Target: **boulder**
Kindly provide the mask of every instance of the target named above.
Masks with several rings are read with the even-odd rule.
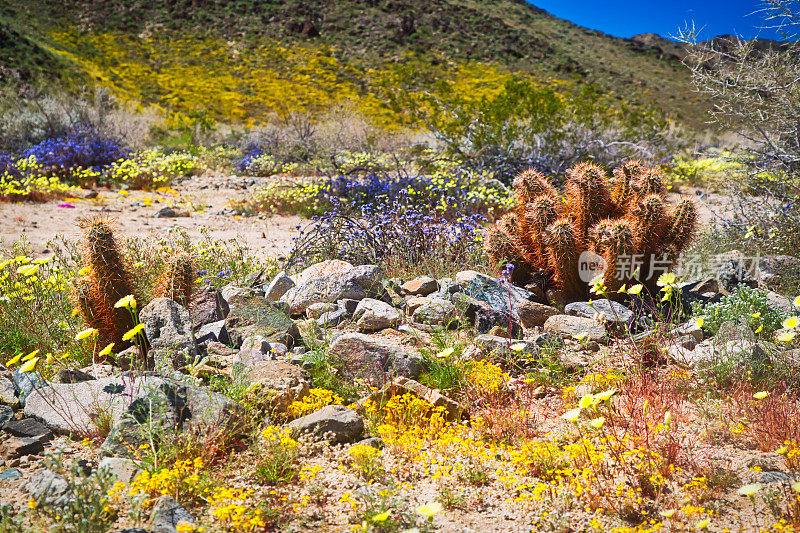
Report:
[[[6,423],[14,419],[14,411],[11,407],[4,405],[0,405],[0,430],[4,427]]]
[[[594,341],[599,343],[603,343],[607,341],[607,335],[606,328],[601,324],[592,319],[587,318],[567,315],[556,315],[548,318],[544,325],[544,331],[562,336],[584,341]]]
[[[41,469],[34,472],[24,486],[24,490],[41,506],[58,508],[64,506],[72,495],[69,492],[70,487],[68,481],[62,476],[48,469]]]
[[[193,293],[190,308],[190,315],[194,328],[198,328],[204,325],[224,320],[230,310],[229,306],[219,290],[210,285],[206,285],[196,289]]]
[[[357,412],[340,405],[329,405],[289,423],[287,427],[298,432],[311,434],[315,438],[319,440],[325,439],[334,444],[353,442],[359,439],[364,431],[364,420]]]
[[[766,255],[759,259],[758,267],[756,276],[761,286],[771,290],[778,290],[784,288],[785,284],[794,282],[795,284],[800,277],[800,259],[791,256],[783,255]]]
[[[517,306],[516,310],[522,325],[525,329],[530,329],[536,327],[542,327],[549,317],[559,314],[559,310],[554,307],[533,301],[523,301]]]
[[[272,280],[265,290],[265,298],[270,301],[277,301],[290,289],[295,286],[295,282],[284,272],[279,272]]]
[[[360,301],[351,299],[341,299],[337,301],[338,308],[346,312],[348,316],[352,315],[354,314],[359,302]]]
[[[191,356],[196,354],[197,350],[192,330],[190,315],[185,308],[173,300],[166,298],[156,298],[142,308],[139,314],[139,321],[144,324],[147,338],[152,349],[172,350],[178,352],[188,351]]]
[[[431,302],[431,298],[425,297],[410,297],[406,299],[405,304],[406,314],[410,316],[413,315],[414,311],[418,308]]]
[[[49,441],[53,435],[51,431],[42,423],[32,418],[25,418],[20,420],[10,420],[5,423],[3,430],[7,433],[14,436],[35,439],[44,442]]]
[[[164,495],[156,499],[150,516],[149,527],[151,533],[177,533],[177,527],[182,524],[193,524],[194,522],[192,515],[177,503],[172,496]]]
[[[511,336],[515,338],[521,337],[523,333],[523,327],[510,314],[493,308],[486,303],[462,293],[457,293],[452,296],[452,301],[456,307],[472,325],[475,330],[480,334],[488,333],[495,327],[500,327],[510,331]]]
[[[303,313],[310,305],[322,302],[329,303],[336,302],[340,299],[348,299],[361,300],[368,297],[379,298],[384,292],[381,282],[381,273],[379,267],[372,265],[363,265],[346,270],[312,278],[290,289],[281,299],[289,305],[291,314],[295,315]]]
[[[790,315],[795,314],[796,311],[792,300],[789,298],[773,291],[768,290],[764,292],[769,306],[773,309],[785,315]]]
[[[17,458],[26,455],[36,455],[41,453],[45,450],[42,441],[37,439],[25,437],[10,437],[0,442],[0,457],[6,460]]]
[[[333,303],[323,302],[310,305],[306,310],[306,314],[309,319],[317,319],[324,314],[328,312],[340,309],[338,303]]]
[[[590,302],[574,302],[570,303],[565,306],[565,313],[568,315],[600,320],[605,323],[611,325],[623,325],[631,323],[634,315],[632,311],[620,303],[611,301],[607,299],[601,299]]]
[[[477,300],[484,302],[493,309],[512,316],[516,321],[520,321],[519,308],[524,302],[537,301],[538,297],[533,293],[505,282],[501,282],[495,278],[473,271],[469,270],[456,273],[455,281],[459,286],[460,291]]]
[[[293,276],[295,285],[300,285],[310,280],[333,274],[339,274],[353,269],[355,266],[348,262],[334,259],[320,262],[312,265],[306,268],[301,272]]]
[[[316,321],[317,325],[324,328],[337,326],[346,320],[349,316],[346,310],[337,308],[336,310],[327,312],[320,316]]]
[[[222,288],[221,293],[223,298],[229,306],[230,311],[236,303],[231,301],[238,297],[248,298],[246,297],[257,295],[256,291],[250,288],[240,287],[232,284],[228,284]]]
[[[106,457],[98,464],[98,469],[105,469],[113,476],[115,480],[129,485],[142,471],[133,460],[116,457]]]
[[[95,379],[91,374],[79,369],[60,369],[56,375],[53,381],[57,383],[74,383],[84,381],[89,381]]]
[[[12,379],[4,376],[0,376],[0,404],[7,405],[13,407],[17,407],[21,404],[16,394],[16,389]]]
[[[403,347],[390,344],[381,339],[360,333],[346,333],[337,337],[332,343],[329,350],[329,355],[340,368],[343,375],[349,378],[363,378],[383,380],[387,374],[392,375],[399,375],[416,380],[422,370],[422,361],[419,356],[411,354]]]
[[[457,314],[455,306],[449,301],[437,298],[429,300],[429,302],[415,309],[412,316],[412,321],[419,324],[434,325],[443,325],[447,326],[455,320]]]
[[[433,278],[426,276],[421,276],[407,282],[400,287],[402,294],[418,296],[426,296],[439,290],[439,283]]]
[[[395,327],[401,323],[401,314],[392,306],[382,301],[370,298],[364,298],[359,303],[353,316],[357,323],[358,328],[364,332],[369,332],[378,331],[386,328]]]
[[[271,302],[260,296],[253,295],[249,296],[237,296],[232,299],[232,308],[225,322],[225,326],[232,345],[237,347],[241,346],[247,337],[262,336],[269,342],[279,342],[291,347],[300,338],[300,334],[296,325],[285,312],[285,307],[279,303]]]
[[[269,403],[273,408],[284,412],[293,401],[301,399],[308,394],[312,381],[311,377],[305,370],[284,361],[262,361],[256,363],[249,371],[247,375],[248,381],[266,391],[269,398]]]
[[[225,319],[213,322],[202,325],[196,332],[196,341],[198,345],[206,345],[211,342],[215,342],[225,344],[230,344],[230,339],[225,324]]]
[[[506,362],[517,362],[521,360],[534,360],[539,358],[539,347],[533,340],[516,340],[505,337],[488,334],[483,334],[475,338],[472,345],[467,348],[462,357],[469,360],[481,360],[485,359]]]

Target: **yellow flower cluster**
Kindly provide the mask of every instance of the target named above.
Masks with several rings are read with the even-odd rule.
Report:
[[[137,153],[133,158],[123,159],[112,164],[107,173],[108,179],[115,183],[124,183],[133,189],[153,189],[166,185],[176,178],[202,172],[202,167],[196,157],[187,152],[180,152],[165,154],[157,150],[151,149]]]
[[[24,201],[29,200],[40,201],[52,197],[63,197],[75,192],[78,188],[63,183],[58,177],[50,175],[34,155],[18,160],[15,164],[21,177],[16,177],[7,171],[0,173],[0,200],[13,201]],[[71,169],[77,182],[90,181],[84,174],[92,172],[85,169]]]
[[[252,490],[220,488],[216,490],[213,495],[208,498],[208,502],[211,506],[210,513],[217,521],[229,531],[252,531],[266,526],[263,517],[263,510],[248,505],[248,500],[253,494]]]
[[[176,461],[172,467],[161,469],[152,474],[146,471],[139,474],[129,487],[127,492],[131,496],[142,494],[152,497],[163,495],[170,495],[177,499],[182,495],[187,494],[197,495],[198,490],[199,475],[203,465],[202,459],[198,458],[192,460]]]
[[[338,405],[342,404],[343,399],[329,390],[318,388],[312,388],[306,396],[299,400],[295,400],[289,405],[288,410],[289,414],[294,417],[299,417],[315,411],[327,405]]]
[[[498,392],[510,378],[500,367],[490,362],[482,360],[467,363],[465,375],[466,380],[479,390],[489,392]]]

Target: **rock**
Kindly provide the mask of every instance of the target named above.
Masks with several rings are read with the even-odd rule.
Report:
[[[534,293],[507,283],[501,283],[496,279],[472,270],[456,273],[455,281],[459,286],[461,292],[487,304],[493,309],[512,316],[517,321],[521,320],[517,309],[525,302],[538,301],[538,297]]]
[[[787,297],[772,291],[768,290],[767,291],[763,291],[767,299],[768,304],[772,309],[776,310],[785,315],[790,315],[795,314],[795,308],[792,300]]]
[[[248,287],[255,289],[258,289],[262,287],[264,283],[265,273],[262,269],[249,272],[244,279],[244,284]]]
[[[310,305],[306,310],[306,314],[309,319],[317,319],[324,314],[328,312],[338,310],[339,308],[338,303],[333,303],[323,302]]]
[[[8,421],[14,419],[14,412],[12,408],[8,406],[4,405],[0,405],[0,429],[2,429]]]
[[[356,445],[368,446],[372,447],[376,449],[384,449],[384,442],[381,438],[377,437],[370,437],[364,439],[357,442]]]
[[[358,300],[350,299],[341,299],[337,301],[338,308],[346,312],[348,316],[354,314],[359,302]]]
[[[288,428],[304,433],[311,433],[317,440],[326,439],[333,444],[353,442],[360,438],[364,431],[364,420],[356,412],[341,405],[328,405],[319,410],[288,423]]]
[[[176,533],[178,525],[185,524],[193,524],[194,522],[192,515],[177,503],[172,496],[164,495],[158,498],[155,502],[150,516],[149,527],[151,533]]]
[[[272,350],[270,343],[264,337],[257,335],[246,338],[241,345],[240,351],[243,355],[249,353],[252,355],[260,354],[265,355],[269,354]]]
[[[182,427],[226,424],[233,419],[238,411],[238,404],[219,394],[204,389],[151,374],[142,375],[128,374],[90,381],[68,384],[52,384],[46,388],[34,390],[25,406],[25,414],[40,421],[56,433],[81,436],[93,433],[97,430],[94,420],[101,418],[110,419],[112,424],[116,424],[126,417],[143,420],[151,412],[147,402],[152,402],[153,412],[163,411],[163,416],[157,422],[169,419]]]
[[[520,324],[508,313],[494,309],[484,302],[471,297],[462,293],[453,294],[452,301],[456,307],[472,324],[474,328],[478,333],[483,334],[487,333],[497,326],[507,329],[511,328],[511,337],[518,338],[522,336],[523,330]]]
[[[293,277],[295,285],[300,285],[310,280],[333,274],[343,273],[354,268],[355,266],[345,261],[335,260],[328,260],[317,263],[306,268],[301,272]]]
[[[156,212],[155,217],[158,218],[174,218],[179,216],[177,211],[172,207],[167,206],[162,208]]]
[[[280,411],[285,411],[292,401],[299,400],[306,396],[311,386],[312,380],[308,372],[298,367],[283,361],[262,361],[256,363],[249,371],[247,378],[252,384],[260,387],[268,392],[270,406]]]
[[[191,325],[191,319],[187,310],[175,301],[167,298],[155,298],[142,309],[139,314],[139,321],[144,324],[147,338],[152,349],[172,350],[178,352],[188,351],[191,356],[195,355],[197,351]]]
[[[752,287],[757,286],[757,283],[747,271],[746,267],[736,259],[728,259],[721,264],[717,272],[717,277],[720,291],[726,293],[730,293],[734,291],[737,285],[742,284]]]
[[[330,357],[340,366],[342,374],[349,378],[365,378],[382,380],[387,375],[399,375],[416,380],[422,370],[422,361],[420,357],[411,354],[402,347],[390,344],[378,338],[359,333],[346,333],[337,337],[332,343],[329,350]]]
[[[21,471],[16,468],[10,468],[0,471],[0,480],[11,480],[18,479],[22,477]]]
[[[426,296],[439,290],[439,283],[435,279],[425,276],[421,276],[407,282],[400,287],[401,291],[401,294],[405,294],[419,296]]]
[[[206,285],[193,291],[192,300],[190,307],[190,317],[195,329],[224,320],[231,309],[220,291],[210,285]]]
[[[233,346],[240,347],[247,337],[256,336],[261,336],[270,342],[280,342],[290,347],[301,337],[296,325],[284,311],[284,307],[278,303],[269,301],[259,296],[252,295],[250,296],[237,296],[232,299],[232,310],[226,319],[225,326]]]
[[[115,367],[109,364],[91,364],[78,370],[88,375],[92,376],[92,379],[99,379],[113,375],[115,371]]]
[[[419,307],[413,312],[412,321],[419,324],[434,325],[450,325],[456,318],[456,307],[449,301],[437,298],[431,300],[427,303]]]
[[[198,345],[206,345],[210,342],[215,342],[225,344],[230,344],[230,339],[225,324],[225,319],[213,322],[202,325],[196,332],[196,341]]]
[[[13,407],[17,407],[21,404],[16,394],[16,389],[14,383],[11,379],[4,376],[0,376],[0,404],[7,405]]]
[[[227,397],[206,388],[167,378],[151,376],[139,377],[139,382],[134,384],[135,398],[132,402],[128,399],[112,407],[111,416],[113,426],[101,449],[102,455],[126,456],[131,450],[148,441],[144,436],[148,433],[155,433],[154,438],[160,438],[160,434],[178,432],[238,431],[243,411],[241,406]],[[128,377],[124,386],[136,378]]]
[[[0,457],[6,460],[12,459],[26,455],[38,455],[44,451],[44,446],[40,440],[26,437],[9,437],[0,444]]]
[[[30,393],[35,390],[46,386],[47,383],[38,372],[20,372],[17,368],[12,375],[12,379],[19,403],[24,405],[25,400]]]
[[[694,350],[698,343],[698,342],[695,336],[687,334],[677,339],[679,345],[684,348],[688,350]]]
[[[401,315],[394,307],[382,301],[370,298],[364,298],[359,303],[352,318],[357,319],[357,325],[360,330],[364,332],[369,332],[378,331],[386,328],[395,327],[401,323]]]
[[[697,342],[702,342],[704,335],[702,328],[698,327],[694,321],[692,321],[680,325],[670,331],[669,336],[671,338],[680,338],[690,334]]]
[[[691,283],[681,286],[684,291],[689,291],[701,294],[708,293],[719,293],[719,282],[714,276],[703,280]]]
[[[410,316],[413,315],[414,311],[418,308],[431,302],[432,300],[427,297],[410,297],[406,299],[405,307],[406,309],[406,314]]]
[[[135,462],[129,459],[114,457],[105,457],[99,464],[98,469],[106,469],[114,477],[116,481],[122,482],[126,484],[132,483],[142,470],[136,466]]]
[[[391,383],[384,385],[381,389],[362,399],[357,402],[359,409],[363,409],[368,400],[382,405],[392,397],[396,395],[402,395],[408,393],[425,400],[437,407],[442,407],[445,411],[445,417],[447,421],[452,421],[460,419],[464,411],[463,407],[453,400],[441,394],[438,390],[432,389],[416,381],[401,377],[397,377]]]
[[[762,287],[772,290],[776,290],[783,289],[785,284],[796,283],[800,276],[800,259],[791,256],[783,255],[768,255],[760,258],[758,265],[756,277]]]
[[[532,301],[524,301],[519,304],[516,310],[522,325],[525,329],[531,329],[535,327],[542,327],[547,319],[551,316],[559,314],[559,310],[548,305]]]
[[[535,337],[534,341],[536,345],[542,348],[559,348],[563,347],[565,343],[562,338],[558,335],[551,333],[543,333]]]
[[[544,331],[562,336],[584,341],[594,341],[600,343],[605,343],[607,339],[606,327],[589,318],[566,315],[556,315],[548,318],[544,325]]]
[[[336,310],[327,312],[325,313],[316,320],[316,323],[321,327],[325,328],[330,327],[334,327],[338,325],[347,319],[349,315],[346,310],[337,308]]]
[[[505,337],[488,334],[483,334],[475,338],[472,345],[465,350],[462,356],[463,359],[474,360],[481,360],[485,359],[506,362],[512,362],[517,363],[522,360],[534,360],[539,358],[539,348],[534,341],[526,340],[511,340]]]
[[[379,267],[372,265],[362,265],[345,271],[328,274],[310,279],[290,289],[281,299],[289,305],[292,315],[301,314],[312,304],[323,302],[335,302],[341,299],[350,299],[361,300],[368,297],[377,299],[384,292],[381,283],[381,273]]]
[[[570,303],[565,306],[565,313],[568,315],[600,320],[609,325],[621,325],[630,324],[633,319],[633,312],[621,304],[605,299],[601,299],[590,302],[574,302]]]
[[[84,371],[76,369],[60,369],[53,381],[57,383],[74,383],[84,381],[89,381],[95,379],[92,375]]]
[[[265,290],[265,298],[269,301],[277,301],[290,289],[295,286],[295,282],[284,272],[279,272],[272,280]]]
[[[44,442],[49,441],[53,435],[51,431],[40,422],[32,418],[27,418],[19,420],[9,420],[4,426],[2,430],[14,436],[35,439]]]
[[[40,469],[33,473],[24,488],[37,503],[41,506],[54,508],[63,507],[71,496],[69,492],[69,485],[66,479],[62,476],[48,469]]]
[[[234,300],[238,297],[245,298],[256,295],[256,291],[250,288],[245,288],[230,284],[223,287],[221,293],[223,298],[229,306],[229,312],[235,304]]]

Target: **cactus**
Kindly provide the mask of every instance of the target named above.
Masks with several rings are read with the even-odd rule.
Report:
[[[101,344],[114,343],[117,351],[128,347],[132,343],[122,340],[122,336],[135,325],[129,311],[124,308],[117,308],[113,305],[119,300],[129,295],[137,296],[131,276],[118,247],[110,221],[100,218],[82,222],[81,226],[84,230],[84,242],[86,250],[85,266],[88,270],[88,276],[77,283],[74,292],[77,308],[87,323],[98,330]]]
[[[622,285],[637,282],[629,276],[618,276],[622,256],[640,259],[639,277],[650,292],[655,290],[656,275],[652,271],[651,259],[666,253],[666,261],[659,262],[659,268],[669,268],[693,237],[697,222],[697,213],[692,200],[684,200],[672,209],[668,209],[662,175],[658,169],[649,168],[636,161],[629,161],[614,170],[612,179],[600,166],[590,163],[577,164],[568,170],[563,197],[535,170],[524,171],[514,181],[517,203],[515,211],[505,216],[487,234],[485,243],[487,254],[494,263],[513,261],[517,271],[544,274],[537,276],[558,288],[565,302],[588,297],[588,283],[579,277],[578,260],[581,253],[590,250],[600,254],[608,264],[603,283],[609,291],[617,291]],[[524,284],[529,278],[518,280]]]
[[[172,299],[183,306],[188,308],[191,301],[192,290],[195,282],[195,272],[193,260],[190,255],[183,253],[179,253],[168,260],[165,266],[165,269],[160,278],[155,292],[156,296]]]

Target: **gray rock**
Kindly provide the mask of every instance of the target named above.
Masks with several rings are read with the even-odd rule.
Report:
[[[358,305],[359,301],[352,299],[341,299],[337,301],[338,307],[343,310],[348,314],[346,315],[352,315],[355,311]]]
[[[773,309],[778,311],[786,315],[790,315],[795,313],[795,308],[792,300],[787,297],[772,291],[764,291],[766,296],[768,305]]]
[[[301,337],[296,325],[284,311],[284,306],[278,303],[269,301],[259,296],[237,296],[231,300],[232,310],[226,319],[225,326],[233,346],[241,346],[245,339],[252,336],[262,336],[269,342],[280,342],[290,347]]]
[[[152,533],[176,533],[179,525],[183,523],[194,524],[194,517],[176,502],[173,497],[165,495],[160,497],[155,501],[149,522],[149,528]]]
[[[670,331],[669,336],[671,338],[680,338],[690,334],[697,342],[701,342],[704,337],[703,329],[697,326],[694,320],[692,321],[682,324]]]
[[[247,375],[248,381],[266,391],[271,406],[280,411],[285,411],[292,401],[299,400],[307,395],[312,383],[311,376],[304,370],[292,364],[282,361],[262,361],[255,364],[249,371]]]
[[[312,278],[290,289],[280,300],[288,304],[293,315],[303,313],[311,304],[323,302],[336,302],[340,299],[350,299],[361,300],[368,297],[377,298],[382,294],[383,290],[381,282],[382,277],[379,267],[372,265],[362,265],[348,270],[324,275]]]
[[[544,325],[544,331],[562,336],[584,341],[593,341],[604,344],[607,340],[607,335],[606,328],[592,319],[567,315],[556,315],[547,319]]]
[[[464,359],[475,360],[481,360],[486,359],[507,362],[519,362],[523,360],[534,360],[539,358],[539,348],[534,341],[528,340],[517,340],[489,334],[482,334],[475,338],[472,345],[466,349],[462,356]]]
[[[47,384],[46,380],[37,372],[21,372],[16,369],[12,376],[13,383],[20,403],[24,405],[25,400],[30,393],[36,389],[45,387]]]
[[[481,334],[489,333],[495,327],[499,327],[510,331],[511,337],[518,338],[522,336],[523,330],[519,322],[507,313],[493,308],[486,303],[478,300],[462,293],[457,293],[452,296],[452,301],[456,307],[471,323],[476,331]]]
[[[243,353],[251,353],[256,352],[264,355],[269,354],[272,350],[272,348],[269,341],[262,336],[258,335],[245,338],[242,344],[240,350]]]
[[[321,302],[309,306],[306,311],[306,314],[309,319],[317,319],[324,314],[328,312],[338,310],[339,306],[337,303]]]
[[[378,338],[359,333],[346,333],[337,337],[332,343],[329,350],[329,355],[341,369],[342,374],[349,378],[385,379],[386,375],[399,375],[416,380],[422,370],[422,361],[420,357],[410,353],[403,347],[390,344]]]
[[[457,273],[454,281],[460,286],[460,291],[474,298],[487,304],[492,308],[503,313],[511,315],[517,321],[521,320],[517,309],[525,302],[537,301],[538,297],[534,293],[506,283],[501,284],[494,278],[474,271],[470,270]]]
[[[289,351],[288,347],[284,344],[279,342],[274,342],[270,344],[272,353],[279,357],[281,356],[285,356]]]
[[[407,282],[400,287],[401,291],[401,294],[405,294],[419,296],[426,296],[439,290],[439,284],[437,280],[427,276],[421,276]]]
[[[16,389],[14,383],[11,379],[4,376],[0,376],[0,404],[16,407],[20,405],[20,401],[16,394]]]
[[[4,405],[0,405],[0,429],[2,429],[6,423],[14,418],[14,412],[12,408],[8,406]]]
[[[6,460],[12,459],[26,455],[36,455],[44,452],[44,447],[41,441],[37,439],[22,437],[9,437],[0,444],[0,457]]]
[[[352,318],[357,319],[357,325],[360,330],[364,332],[372,332],[391,327],[395,327],[399,325],[401,321],[401,314],[392,306],[382,301],[370,298],[364,298],[359,303]]]
[[[248,287],[258,289],[262,287],[264,283],[265,279],[265,273],[262,269],[249,272],[244,279],[244,284]]]
[[[559,310],[548,305],[532,301],[524,301],[519,303],[516,309],[520,322],[525,329],[530,329],[536,327],[542,327],[547,319],[551,316],[559,314]]]
[[[783,255],[769,255],[760,257],[757,272],[757,278],[762,286],[768,289],[777,290],[787,283],[796,283],[800,276],[800,259],[791,256]]]
[[[210,342],[218,342],[224,344],[230,344],[230,339],[225,324],[225,319],[203,325],[196,331],[196,341],[198,345],[208,344]]]
[[[145,325],[145,333],[152,349],[172,350],[180,352],[187,350],[193,357],[197,352],[195,341],[192,331],[190,315],[185,308],[173,300],[166,298],[156,298],[146,305],[139,314],[139,321]]]
[[[18,479],[22,477],[21,471],[16,468],[8,468],[0,472],[0,480],[11,480]]]
[[[60,369],[53,381],[57,383],[72,383],[84,381],[89,381],[95,379],[92,375],[87,372],[77,369]]]
[[[229,311],[234,308],[235,302],[231,302],[237,297],[245,298],[256,295],[256,293],[253,289],[241,287],[231,284],[230,284],[223,287],[221,293],[223,298],[229,306]]]
[[[42,423],[32,418],[26,418],[21,420],[10,420],[3,426],[3,431],[17,437],[22,437],[35,439],[44,442],[49,441],[53,435],[51,431]]]
[[[695,336],[688,334],[677,339],[680,346],[688,350],[694,350],[698,343],[698,342]]]
[[[535,338],[535,344],[540,347],[545,348],[559,348],[564,346],[564,342],[561,336],[551,333],[542,333]]]
[[[24,490],[28,492],[33,499],[41,506],[55,508],[61,507],[65,505],[71,495],[69,492],[69,485],[66,479],[62,476],[48,469],[40,469],[33,473],[25,485]]]
[[[334,327],[345,321],[350,316],[346,310],[337,308],[336,310],[327,312],[320,316],[315,322],[321,327]]]
[[[288,428],[304,433],[309,433],[315,438],[320,440],[324,439],[328,440],[333,444],[351,442],[358,440],[364,432],[364,420],[356,412],[341,405],[328,405],[319,410],[288,423]]]
[[[633,319],[633,312],[621,304],[605,299],[600,299],[589,302],[573,302],[566,305],[565,312],[568,315],[594,319],[599,318],[606,323],[612,325],[619,325],[630,324]]]
[[[137,466],[135,462],[129,459],[114,457],[106,457],[98,464],[98,469],[106,469],[117,481],[129,484],[134,481],[138,474],[143,471]]]
[[[174,218],[179,216],[179,213],[172,207],[167,206],[160,209],[156,212],[155,217],[158,218]]]
[[[227,302],[220,291],[210,285],[206,285],[193,291],[192,300],[190,307],[190,312],[191,320],[195,328],[218,322],[224,320],[230,310],[229,306]]]
[[[717,278],[720,290],[727,293],[733,292],[739,284],[755,287],[757,283],[748,272],[746,266],[735,259],[728,259],[721,264],[717,271]]]
[[[270,301],[278,301],[290,289],[295,286],[295,282],[284,272],[279,272],[272,280],[265,290],[265,298]]]
[[[437,298],[430,299],[428,303],[416,308],[413,312],[412,321],[416,323],[430,325],[448,325],[456,319],[457,312],[455,306],[449,301]]]

